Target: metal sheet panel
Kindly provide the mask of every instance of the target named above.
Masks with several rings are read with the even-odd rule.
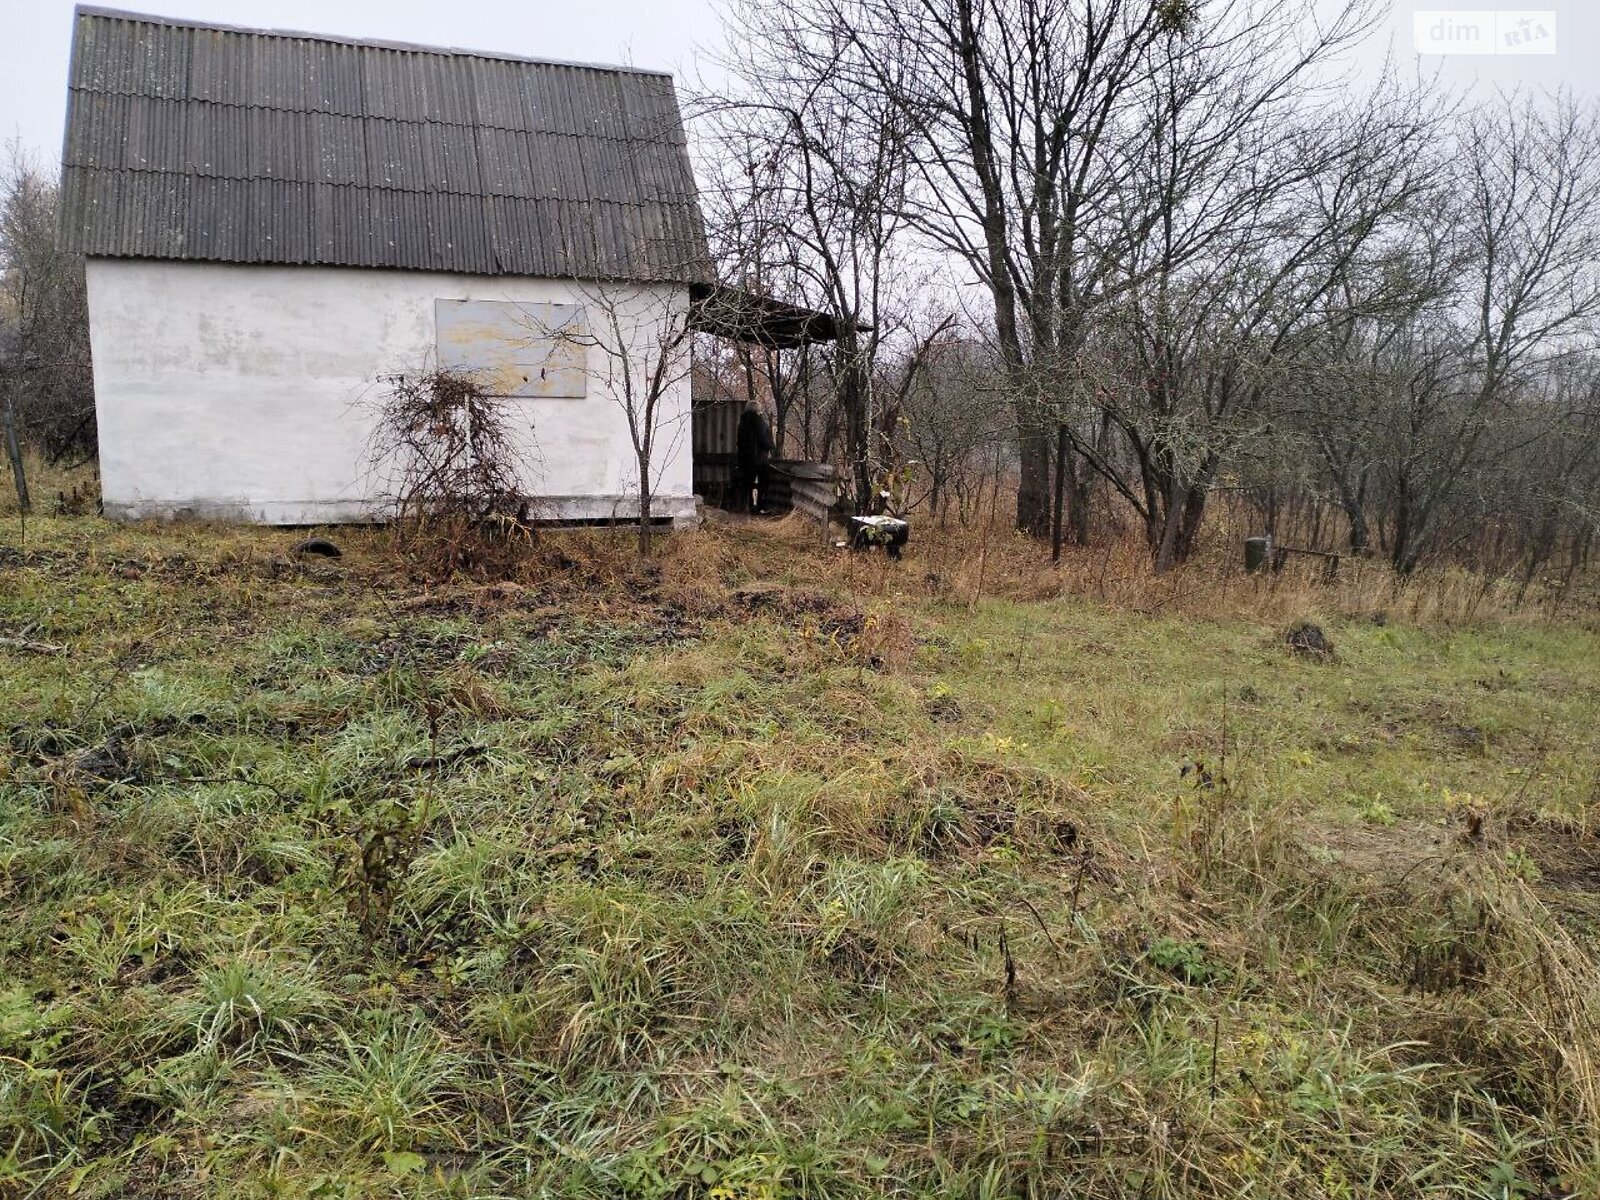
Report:
[[[712,276],[671,79],[657,73],[236,28],[81,7],[77,16],[64,159],[62,234],[67,246],[97,255],[409,268],[442,271],[696,282]]]
[[[582,307],[563,304],[440,299],[435,302],[437,353],[440,368],[471,374],[494,395],[551,398],[583,398],[587,393],[587,353],[589,337]]]

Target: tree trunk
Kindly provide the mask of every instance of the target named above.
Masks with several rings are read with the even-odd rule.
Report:
[[[1160,525],[1160,537],[1155,547],[1154,570],[1157,575],[1164,574],[1174,566],[1177,560],[1180,528],[1183,517],[1183,507],[1180,501],[1180,486],[1175,474],[1169,481],[1165,493],[1164,517]]]
[[[1030,413],[1019,424],[1020,467],[1017,500],[1016,528],[1035,537],[1048,537],[1050,530],[1050,476],[1051,438],[1049,429],[1032,421]]]
[[[1057,431],[1052,530],[1052,562],[1059,562],[1061,557],[1064,531],[1063,519],[1067,487],[1067,468],[1069,453],[1069,431],[1066,423],[1058,425]]]
[[[649,454],[641,454],[639,458],[639,473],[640,495],[638,537],[638,553],[641,558],[648,558],[651,552],[652,528],[652,482],[650,476]]]
[[[1413,545],[1415,538],[1413,530],[1411,505],[1409,491],[1402,479],[1395,508],[1394,523],[1390,552],[1391,564],[1399,574],[1409,574],[1415,565],[1416,554]]]
[[[752,408],[756,407],[758,398],[753,360],[753,356],[748,346],[741,346],[738,351],[743,369],[746,387],[746,403]]]
[[[1349,525],[1349,547],[1352,554],[1361,555],[1366,553],[1371,543],[1371,537],[1364,511],[1360,505],[1349,504],[1344,507]]]
[[[838,400],[844,414],[846,451],[849,458],[856,498],[856,511],[863,514],[871,511],[873,482],[871,469],[867,405],[867,382],[864,378],[853,343],[849,348],[841,346],[841,352],[847,356],[842,375]]]
[[[802,399],[802,458],[807,461],[813,461],[814,436],[814,406],[811,379],[812,356],[810,347],[802,347],[799,352],[802,356],[799,371],[799,386]]]
[[[1157,574],[1163,574],[1188,560],[1194,548],[1210,490],[1205,484],[1192,484],[1185,488],[1181,487],[1175,479],[1169,489],[1167,510],[1160,543],[1156,552],[1154,569]]]
[[[1190,485],[1185,500],[1176,553],[1176,563],[1181,564],[1189,560],[1197,542],[1210,492],[1209,482]]]
[[[26,514],[31,511],[31,505],[22,456],[15,415],[9,388],[7,389],[3,412],[6,450],[11,466],[15,488],[17,493],[20,513]]]
[[[1341,476],[1339,484],[1340,505],[1349,524],[1349,545],[1351,553],[1357,555],[1365,554],[1371,543],[1371,536],[1361,492],[1365,491],[1364,482],[1360,491],[1352,491]]]
[[[785,453],[787,426],[793,398],[783,384],[781,351],[773,350],[764,355],[770,392],[773,398],[775,419],[774,428],[775,457],[783,458]]]
[[[1079,548],[1086,548],[1090,543],[1090,509],[1092,497],[1092,476],[1085,472],[1079,474],[1073,485],[1072,518],[1074,541]]]

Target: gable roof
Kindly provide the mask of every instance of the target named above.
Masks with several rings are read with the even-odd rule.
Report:
[[[63,164],[62,241],[69,248],[91,255],[244,263],[311,264],[580,278],[689,281],[712,278],[673,80],[663,73],[533,60],[475,52],[205,24],[89,7],[77,8]]]

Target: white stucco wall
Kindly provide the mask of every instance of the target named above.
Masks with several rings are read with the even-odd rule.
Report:
[[[366,461],[380,376],[425,368],[434,360],[436,300],[441,298],[612,305],[639,349],[652,346],[662,327],[687,304],[686,288],[644,285],[604,291],[569,281],[400,271],[91,259],[87,279],[105,513],[120,518],[195,516],[274,524],[309,524],[371,518],[380,487]],[[530,422],[539,460],[528,483],[539,516],[560,519],[637,518],[638,480],[625,412],[617,397],[609,357],[590,346],[588,395],[582,399],[519,398],[509,402]],[[655,517],[693,516],[689,382],[685,369],[666,395],[654,463]]]

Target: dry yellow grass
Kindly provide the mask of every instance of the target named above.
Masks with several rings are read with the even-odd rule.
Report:
[[[0,647],[0,1191],[91,1196],[925,1197],[1354,1197],[1590,1195],[1600,1191],[1595,1085],[1600,793],[1600,642],[1575,613],[1500,612],[1493,588],[1429,581],[1245,579],[1221,540],[1183,571],[1155,580],[1134,543],[1073,555],[1060,567],[1010,532],[921,531],[904,562],[832,549],[798,518],[668,537],[641,563],[625,530],[542,532],[509,580],[415,579],[383,530],[339,529],[340,561],[294,561],[297,532],[47,518],[0,521],[0,633],[53,648]],[[1284,647],[1284,625],[1306,614],[1325,621],[1337,653],[1301,658]]]

